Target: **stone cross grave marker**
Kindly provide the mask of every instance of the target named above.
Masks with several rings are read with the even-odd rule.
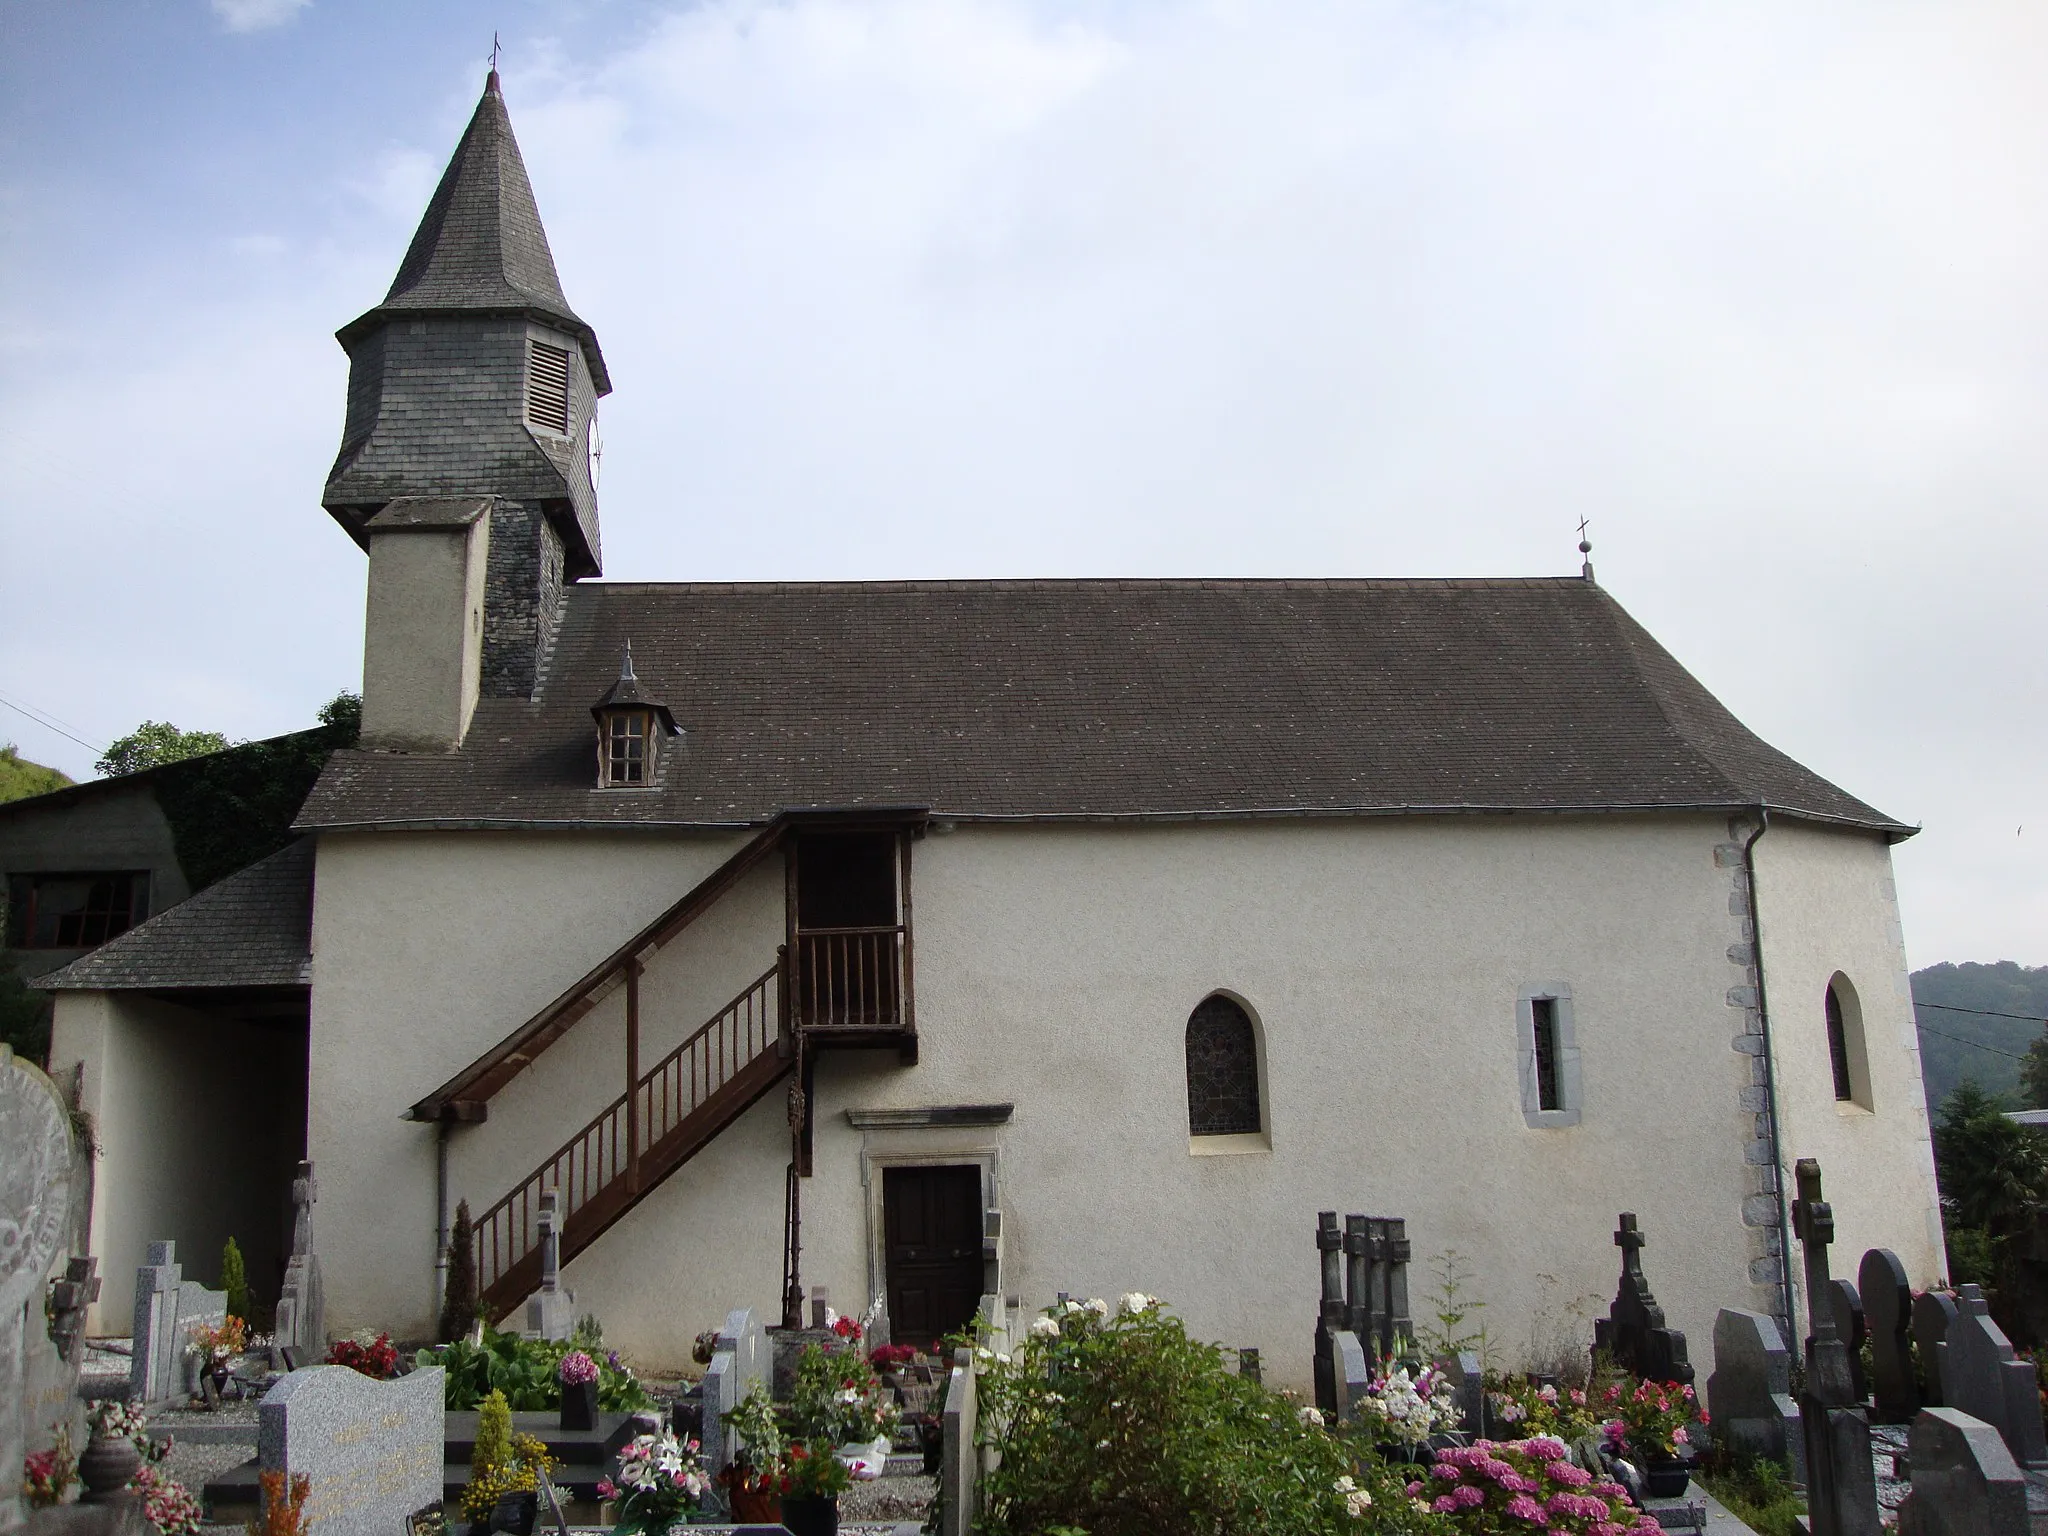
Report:
[[[1835,1233],[1831,1208],[1822,1197],[1821,1171],[1815,1159],[1800,1159],[1796,1166],[1798,1198],[1793,1207],[1793,1227],[1803,1249],[1810,1331],[1806,1343],[1806,1388],[1800,1404],[1806,1451],[1809,1521],[1812,1536],[1879,1536],[1880,1522],[1868,1420],[1854,1396],[1846,1343],[1836,1333],[1827,1252]]]
[[[1344,1254],[1346,1310],[1343,1326],[1359,1339],[1363,1349],[1374,1349],[1380,1332],[1372,1285],[1373,1241],[1368,1219],[1361,1215],[1345,1215],[1341,1248]]]
[[[285,1375],[271,1388],[257,1408],[260,1468],[310,1479],[305,1513],[308,1527],[324,1536],[386,1536],[403,1529],[406,1518],[442,1499],[445,1369],[431,1366],[391,1381],[378,1381],[343,1366],[315,1366]]]
[[[1946,1405],[1948,1401],[1943,1392],[1943,1365],[1948,1331],[1957,1316],[1957,1307],[1953,1294],[1929,1290],[1915,1297],[1912,1306],[1912,1328],[1921,1363],[1920,1388],[1922,1403],[1928,1406]]]
[[[574,1296],[560,1286],[559,1193],[551,1188],[540,1193],[537,1221],[541,1262],[540,1288],[527,1302],[527,1333],[541,1339],[555,1341],[568,1339],[574,1330]]]
[[[1859,1269],[1859,1290],[1864,1305],[1872,1358],[1869,1384],[1878,1420],[1888,1424],[1910,1423],[1919,1407],[1919,1394],[1913,1368],[1910,1345],[1913,1298],[1906,1272],[1898,1256],[1885,1248],[1867,1250]]]
[[[1863,1403],[1868,1399],[1868,1386],[1861,1360],[1861,1352],[1867,1333],[1863,1304],[1856,1287],[1845,1279],[1835,1278],[1830,1281],[1829,1299],[1832,1307],[1836,1332],[1846,1346],[1850,1365],[1852,1390],[1856,1402]]]
[[[29,1327],[43,1328],[43,1287],[68,1230],[73,1194],[73,1147],[68,1109],[50,1079],[0,1043],[0,1530],[10,1530],[22,1523],[22,1474],[27,1445],[24,1379]]]
[[[1621,1213],[1613,1241],[1623,1251],[1622,1269],[1616,1295],[1607,1318],[1595,1321],[1595,1350],[1606,1352],[1617,1365],[1647,1379],[1690,1385],[1694,1379],[1683,1332],[1666,1326],[1664,1315],[1643,1274],[1639,1255],[1646,1242],[1633,1213]]]
[[[143,1265],[138,1268],[134,1294],[130,1401],[141,1407],[168,1400],[182,1380],[177,1315],[182,1269],[176,1260],[174,1240],[148,1243]]]
[[[1979,1287],[1965,1283],[1957,1292],[1957,1316],[1948,1328],[1943,1366],[1943,1402],[1997,1428],[2016,1462],[2030,1470],[2048,1470],[2048,1447],[2033,1363],[2017,1359],[2010,1342],[1990,1316]]]
[[[1316,1242],[1320,1262],[1321,1294],[1313,1339],[1313,1381],[1316,1407],[1334,1421],[1339,1411],[1335,1339],[1344,1330],[1347,1310],[1343,1295],[1343,1239],[1335,1210],[1319,1212]]]
[[[1765,1314],[1732,1308],[1719,1311],[1713,1332],[1714,1367],[1706,1386],[1707,1405],[1713,1424],[1738,1451],[1751,1456],[1792,1463],[1795,1483],[1805,1484],[1804,1445],[1799,1409],[1789,1392],[1790,1355],[1774,1319]]]
[[[291,1349],[296,1360],[317,1359],[325,1350],[324,1286],[317,1254],[313,1246],[312,1209],[318,1194],[312,1161],[300,1161],[292,1186],[293,1235],[278,1306],[274,1334],[276,1352]]]
[[[1375,1267],[1381,1278],[1377,1287],[1383,1303],[1380,1319],[1382,1353],[1390,1359],[1397,1353],[1400,1341],[1407,1340],[1412,1348],[1415,1330],[1409,1313],[1408,1268],[1412,1254],[1412,1243],[1406,1234],[1404,1218],[1379,1218],[1375,1226],[1369,1217],[1369,1230],[1375,1230],[1374,1249]]]
[[[2029,1536],[2026,1478],[1994,1428],[1956,1409],[1938,1407],[1923,1410],[1915,1419],[1909,1437],[1912,1488],[1899,1512],[1899,1536]]]

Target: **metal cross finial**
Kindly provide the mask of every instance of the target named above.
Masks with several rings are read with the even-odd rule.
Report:
[[[497,68],[500,46],[498,33],[494,29],[493,44],[490,56],[491,69],[494,73]]]
[[[1588,536],[1589,520],[1582,515],[1578,523],[1578,530],[1581,536],[1578,547],[1582,557],[1582,577],[1589,581],[1593,579],[1593,570],[1590,560],[1591,544]]]

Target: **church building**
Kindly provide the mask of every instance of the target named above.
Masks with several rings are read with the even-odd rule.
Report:
[[[1587,1339],[1617,1274],[1616,1214],[1637,1213],[1658,1299],[1702,1349],[1720,1306],[1784,1314],[1797,1299],[1783,1199],[1797,1157],[1821,1160],[1845,1252],[1889,1245],[1923,1287],[1946,1269],[1890,846],[1913,832],[1752,735],[1593,579],[1075,580],[730,583],[603,580],[592,413],[612,384],[597,336],[564,295],[494,72],[385,298],[339,331],[351,364],[342,441],[321,500],[368,566],[362,742],[328,760],[286,850],[143,922],[40,984],[58,992],[52,1072],[77,1069],[102,1148],[92,1229],[107,1283],[100,1330],[121,1331],[144,1242],[175,1237],[189,1264],[233,1234],[281,1228],[294,1147],[246,1158],[239,1122],[275,1103],[302,1105],[330,1330],[432,1334],[454,1205],[474,1212],[477,1271],[492,1316],[517,1318],[538,1280],[541,1197],[560,1200],[565,1283],[618,1348],[669,1365],[737,1305],[778,1317],[793,1285],[855,1313],[882,1298],[897,1339],[929,1340],[967,1320],[980,1296],[1159,1294],[1204,1338],[1263,1351],[1269,1382],[1305,1385],[1318,1291],[1317,1211],[1404,1217],[1415,1254],[1413,1313],[1429,1318],[1430,1256],[1455,1252],[1505,1364],[1554,1336]]]

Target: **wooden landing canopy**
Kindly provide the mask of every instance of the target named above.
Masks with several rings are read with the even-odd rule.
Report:
[[[574,1025],[626,981],[628,974],[649,952],[659,950],[724,897],[756,865],[802,831],[900,828],[922,824],[929,812],[926,807],[801,808],[782,812],[701,882],[531,1018],[407,1111],[405,1118],[417,1121],[481,1122],[487,1118],[487,1102]]]

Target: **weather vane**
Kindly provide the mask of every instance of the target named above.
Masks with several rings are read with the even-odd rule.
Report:
[[[496,73],[500,48],[498,32],[494,31],[493,38],[493,44],[490,56],[490,63],[492,71]]]
[[[1590,559],[1591,545],[1588,535],[1589,520],[1582,515],[1578,523],[1578,530],[1580,534],[1579,550],[1582,555],[1582,578],[1589,581],[1594,580],[1593,569]]]

